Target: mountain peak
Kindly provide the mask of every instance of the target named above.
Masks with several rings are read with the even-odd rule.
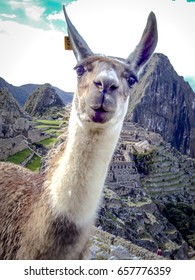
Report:
[[[184,78],[178,75],[171,64],[169,60],[165,55],[158,53],[154,55],[146,66],[141,76],[139,83],[133,87],[130,97],[130,102],[127,117],[128,120],[135,122],[150,131],[158,133],[168,142],[183,153],[195,157],[195,104],[195,95],[188,83],[184,81]]]
[[[63,102],[56,92],[55,88],[53,87],[48,83],[45,84],[40,86],[29,96],[29,97],[27,101],[24,106],[25,110],[32,116],[41,117],[54,117],[59,111],[61,112],[64,106]]]

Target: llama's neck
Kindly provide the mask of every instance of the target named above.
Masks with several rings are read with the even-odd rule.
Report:
[[[101,195],[109,164],[113,154],[121,129],[122,124],[116,128],[95,131],[89,128],[85,128],[79,124],[73,108],[70,120],[68,139],[67,145],[60,158],[58,167],[54,171],[50,185],[53,206],[57,213],[66,215],[69,219],[73,221],[78,225],[84,225],[94,220]]]

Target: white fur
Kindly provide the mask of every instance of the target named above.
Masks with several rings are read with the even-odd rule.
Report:
[[[117,143],[128,104],[128,100],[127,99],[125,107],[121,108],[119,106],[114,119],[112,119],[110,125],[106,124],[106,129],[100,128],[93,131],[93,130],[87,127],[79,121],[73,105],[70,119],[68,140],[66,148],[61,157],[59,166],[54,173],[50,185],[53,205],[58,214],[64,214],[71,220],[78,225],[83,226],[94,221],[101,196],[101,194],[110,161]]]
[[[119,80],[115,70],[111,68],[101,71],[98,75],[98,78],[101,78],[101,76],[104,80],[104,77],[109,79],[113,79],[113,81],[114,81],[118,84],[119,84]]]

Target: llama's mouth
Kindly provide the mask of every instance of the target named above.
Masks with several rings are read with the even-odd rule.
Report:
[[[100,109],[93,109],[92,120],[93,122],[98,123],[104,123],[108,121],[109,120],[110,120],[112,113],[103,109],[103,107],[98,108]]]

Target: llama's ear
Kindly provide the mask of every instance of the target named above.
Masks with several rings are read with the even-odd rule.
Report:
[[[155,14],[152,11],[149,15],[146,26],[142,35],[141,39],[139,43],[135,49],[130,55],[127,59],[127,62],[130,63],[133,68],[135,72],[138,72],[141,68],[149,59],[154,51],[157,44],[158,38],[157,23]]]
[[[67,24],[68,34],[70,38],[74,54],[78,62],[83,59],[91,55],[93,55],[93,53],[86,43],[82,37],[78,32],[70,20],[68,16],[64,4],[63,6],[63,10],[65,18]]]

